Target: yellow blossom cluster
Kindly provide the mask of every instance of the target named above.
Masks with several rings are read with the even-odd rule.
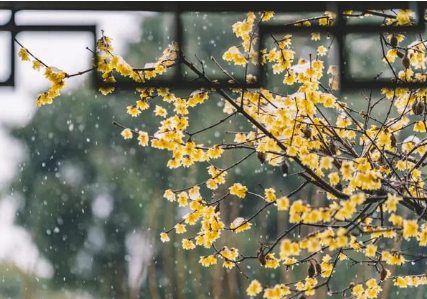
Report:
[[[366,285],[360,284],[354,285],[352,288],[352,295],[356,297],[355,298],[359,299],[363,299],[370,298],[368,299],[376,298],[382,290],[381,286],[377,284],[379,283],[374,279],[370,279],[364,284]]]
[[[394,285],[400,288],[415,287],[422,285],[427,285],[427,276],[425,275],[421,275],[417,276],[399,276],[393,279]]]
[[[249,64],[261,63],[283,82],[282,87],[269,90],[262,88],[222,88],[190,62],[185,63],[199,78],[212,85],[184,95],[167,88],[137,88],[138,99],[126,108],[130,117],[138,117],[149,109],[160,123],[151,133],[121,126],[123,138],[131,140],[136,134],[139,145],[168,151],[170,155],[166,166],[172,169],[202,164],[207,173],[204,180],[192,186],[178,190],[167,189],[162,197],[181,208],[184,216],[171,228],[160,233],[161,242],[169,242],[171,233],[182,236],[181,245],[184,250],[211,250],[199,258],[199,263],[206,268],[222,261],[222,267],[229,269],[236,268],[243,273],[239,265],[251,258],[267,269],[300,268],[309,264],[307,275],[291,282],[261,281],[252,278],[246,289],[247,295],[270,299],[295,298],[299,295],[312,296],[333,277],[338,264],[352,262],[357,265],[359,256],[368,261],[382,275],[380,280],[370,276],[363,281],[351,282],[346,290],[357,299],[376,298],[382,290],[381,281],[392,277],[395,285],[402,288],[427,284],[426,276],[391,276],[386,265],[401,266],[411,262],[403,245],[388,246],[395,240],[415,246],[427,246],[426,198],[423,168],[427,163],[426,121],[427,87],[410,88],[406,87],[383,88],[374,104],[373,96],[367,97],[368,111],[357,111],[337,93],[340,70],[325,59],[334,42],[324,42],[323,33],[311,33],[312,53],[306,55],[294,46],[292,34],[276,35],[257,52],[257,27],[275,17],[274,12],[251,13],[231,27],[240,44],[230,46],[221,57],[225,62],[248,69]],[[106,83],[115,83],[117,75],[140,83],[163,74],[181,60],[178,45],[172,42],[159,59],[143,68],[134,68],[113,51],[111,38],[103,36],[97,42],[97,58],[95,67]],[[232,142],[204,145],[198,135],[216,126],[206,126],[193,133],[189,132],[192,109],[214,99],[218,93],[223,104],[224,119],[218,125],[237,114],[250,123],[244,131],[233,132]],[[404,35],[393,33],[382,39],[385,48],[383,62],[392,67],[402,62],[405,69],[396,72],[395,82],[426,82],[425,65],[425,42],[418,40],[408,44]],[[231,181],[229,170],[252,158],[267,168],[276,169],[285,182],[292,176],[316,190],[295,196],[301,189],[286,194],[286,187],[270,185],[257,194],[255,186]],[[279,215],[279,227],[285,231],[267,242],[262,238],[253,242],[259,250],[227,246],[221,236],[240,234],[246,236],[248,230],[268,221],[272,206]],[[38,97],[38,105],[50,104],[63,87],[67,73],[45,67],[45,75],[52,83],[51,89]],[[413,24],[413,13],[407,9],[385,16],[385,26],[403,26]],[[294,22],[295,26],[334,25],[336,15],[326,11],[322,16]],[[220,158],[230,149],[247,149],[251,154],[225,168]],[[18,55],[25,61],[33,61],[33,68],[39,69],[45,66],[22,47]],[[250,205],[253,210],[243,208],[232,217],[223,209],[227,201],[246,207]],[[256,78],[246,71],[243,82],[255,82]],[[378,103],[387,106],[388,112],[373,110]],[[100,88],[103,94],[114,92],[114,86]],[[351,18],[355,12],[347,10],[344,15]],[[363,16],[382,14],[364,12]]]
[[[22,47],[21,48],[18,54],[22,61],[28,61],[32,62],[32,68],[38,71],[44,67],[44,74],[45,78],[49,80],[51,84],[50,89],[46,92],[42,93],[37,96],[36,102],[37,108],[47,104],[52,104],[54,99],[60,95],[60,91],[65,87],[65,79],[68,75],[66,73],[54,67],[48,67],[38,59],[31,55],[26,48]]]
[[[248,190],[246,186],[243,186],[239,183],[235,183],[229,188],[231,196],[232,195],[234,195],[240,198],[245,198],[246,194]]]

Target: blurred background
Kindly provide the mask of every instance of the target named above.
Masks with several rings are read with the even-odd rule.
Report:
[[[171,243],[162,244],[159,239],[159,232],[170,228],[188,212],[162,199],[165,188],[179,189],[206,179],[206,165],[172,171],[166,168],[167,153],[139,147],[135,140],[125,141],[120,135],[120,130],[111,123],[115,120],[127,126],[152,132],[156,131],[159,121],[148,112],[133,120],[126,113],[126,106],[133,104],[139,97],[138,93],[121,91],[105,97],[92,88],[87,75],[67,80],[67,86],[53,104],[39,109],[35,105],[36,95],[48,88],[48,82],[27,63],[18,62],[16,66],[16,88],[0,88],[0,298],[130,298],[244,298],[248,280],[235,269],[227,270],[218,265],[207,269],[198,264],[199,256],[211,252],[205,249],[187,251],[181,250],[181,236],[171,235]],[[16,24],[94,24],[113,40],[114,50],[134,66],[142,66],[155,60],[173,39],[172,15],[165,13],[107,12],[23,11],[16,14]],[[243,68],[227,65],[221,58],[224,51],[240,42],[232,32],[231,25],[246,18],[244,13],[185,13],[182,20],[185,31],[184,50],[188,58],[197,64],[196,54],[204,62],[208,75],[222,77],[221,71],[209,60],[212,55],[237,77],[243,76]],[[91,67],[91,54],[85,47],[92,45],[91,35],[82,33],[20,33],[16,39],[43,61],[71,74]],[[280,170],[264,166],[254,156],[229,173],[228,180],[239,182],[258,192],[259,185],[275,187],[285,193],[292,191],[301,182],[297,176],[282,177]],[[223,244],[236,247],[249,256],[255,254],[259,241],[268,242],[287,229],[287,216],[279,215],[273,209],[255,220],[251,230],[237,235],[224,235]],[[350,69],[355,77],[372,77],[382,72],[382,77],[391,75],[381,62],[377,34],[349,37]],[[305,266],[295,271],[261,269],[256,262],[248,262],[242,268],[250,278],[256,275],[264,284],[298,280],[306,275]],[[204,127],[223,117],[221,98],[213,97],[207,104],[192,110],[190,116],[193,120],[189,132]],[[206,133],[198,142],[212,144],[232,141],[235,137],[225,131],[244,131],[249,129],[247,122],[235,118]],[[350,265],[338,268],[333,288],[343,289],[351,281],[372,275],[371,268]],[[239,201],[229,200],[220,211],[225,223],[253,214],[263,203],[240,205]],[[329,46],[333,37],[322,35],[321,41],[314,43],[307,34],[293,38],[297,59],[309,57],[321,45]],[[390,282],[383,285],[382,298],[427,298],[424,288],[401,290],[392,289]],[[0,33],[0,80],[8,77],[7,61],[9,53],[6,33]],[[282,85],[282,76],[273,77],[270,69],[269,89],[286,94],[296,91]],[[362,110],[366,103],[359,92],[340,95],[356,109]],[[228,151],[216,165],[226,167],[247,153]],[[314,200],[320,205],[324,197],[308,187],[296,197]],[[416,274],[426,269],[424,263],[401,267],[398,272]],[[324,13],[314,14],[277,16],[279,21],[287,22]],[[0,10],[0,23],[7,23],[10,12]],[[332,46],[326,59],[333,62],[335,50]],[[327,298],[326,290],[322,290],[315,298]],[[177,94],[188,95],[190,91],[181,90]],[[389,246],[396,246],[398,240],[391,240]],[[196,231],[190,227],[189,234],[194,235]],[[381,106],[376,113],[381,116]],[[291,168],[291,174],[298,170]]]

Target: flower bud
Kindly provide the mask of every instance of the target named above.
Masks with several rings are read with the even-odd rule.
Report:
[[[312,135],[312,130],[309,125],[307,125],[302,129],[303,135],[304,133],[305,138],[310,139]]]
[[[264,254],[263,249],[260,248],[257,252],[257,257],[261,264],[264,266],[266,263],[265,255]]]
[[[423,101],[421,100],[416,100],[418,101],[414,101],[414,103],[412,105],[412,110],[415,115],[420,115],[424,112],[425,108],[425,105]]]
[[[266,159],[266,154],[262,152],[257,152],[257,156],[259,160],[261,163],[262,164],[264,164]]]
[[[380,274],[380,280],[383,281],[387,278],[387,274],[388,274],[386,269],[384,268],[383,268]]]
[[[406,51],[404,57],[402,59],[402,64],[405,69],[409,69],[410,67],[410,61],[408,53],[408,51]]]
[[[289,165],[286,160],[284,160],[280,167],[283,175],[285,178],[288,174],[289,170]]]
[[[393,48],[397,46],[398,44],[398,40],[396,35],[394,34],[393,34],[390,40],[390,43]]]
[[[397,139],[395,135],[393,134],[392,133],[390,138],[391,140],[391,145],[394,149],[396,147],[397,143]]]
[[[316,272],[319,276],[322,272],[322,269],[320,264],[316,262],[316,266],[315,264],[316,270]]]
[[[313,278],[315,275],[316,269],[315,271],[315,266],[313,265],[314,264],[310,262],[310,265],[308,269],[308,277]]]

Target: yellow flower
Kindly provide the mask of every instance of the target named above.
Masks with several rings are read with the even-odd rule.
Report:
[[[341,203],[342,207],[337,213],[335,216],[336,219],[342,221],[348,219],[350,219],[352,216],[356,211],[356,204],[351,201],[347,200],[349,201],[342,201]]]
[[[171,241],[170,240],[170,239],[168,235],[169,234],[167,234],[164,232],[163,231],[160,235],[161,240],[163,243]]]
[[[221,255],[226,258],[230,260],[236,260],[239,254],[238,250],[235,248],[230,248],[224,247],[222,251],[221,250]]]
[[[104,96],[113,92],[116,89],[113,87],[102,87],[100,88],[99,89],[99,90]]]
[[[192,187],[189,191],[189,195],[192,200],[196,200],[199,196],[200,198],[200,188],[199,186],[196,186]]]
[[[345,128],[351,125],[352,121],[353,120],[349,119],[351,118],[344,115],[340,115],[337,119],[337,123],[336,121],[337,126],[341,128]]]
[[[227,260],[224,261],[222,266],[228,269],[232,269],[235,265],[235,263],[231,261]]]
[[[265,200],[268,202],[274,202],[276,199],[275,190],[272,188],[269,188],[265,189]]]
[[[377,247],[376,245],[370,244],[368,245],[367,246],[365,251],[365,255],[368,257],[374,257],[376,253]]]
[[[246,59],[237,47],[234,46],[230,48],[223,54],[222,58],[227,61],[233,61],[235,65],[246,65],[247,61]]]
[[[421,121],[420,121],[416,123],[415,122],[414,128],[414,132],[426,132],[426,126],[427,126],[425,122]]]
[[[196,224],[197,221],[200,217],[201,216],[199,212],[195,212],[187,214],[184,218],[185,218],[185,222],[190,225],[192,225]]]
[[[365,194],[363,193],[359,193],[355,194],[350,197],[350,201],[354,204],[360,205],[364,203],[366,199]]]
[[[121,75],[125,77],[129,77],[131,76],[133,72],[133,68],[128,64],[126,62],[122,61],[121,64],[120,62],[116,68],[116,69]]]
[[[324,17],[324,18],[319,19],[319,25],[324,26],[328,25],[328,21],[329,19],[328,17]]]
[[[301,250],[297,242],[292,242],[288,239],[286,239],[282,241],[280,245],[280,257],[283,261],[284,260],[293,255],[296,256],[300,254]]]
[[[34,70],[38,70],[36,71],[40,70],[40,69],[42,65],[38,60],[34,60],[33,62],[33,66],[32,66]]]
[[[328,175],[330,183],[333,185],[337,185],[340,181],[340,180],[339,176],[337,172],[334,172]]]
[[[131,139],[133,136],[132,131],[128,128],[124,129],[121,133],[121,135],[122,135],[124,139]]]
[[[385,260],[387,264],[394,265],[401,265],[405,262],[405,258],[402,255],[398,254],[391,253],[385,250],[383,252],[382,250],[381,256],[382,260]]]
[[[270,253],[265,256],[266,261],[265,266],[267,268],[272,268],[274,269],[279,267],[280,266],[279,261],[278,259],[274,257],[274,253]]]
[[[183,239],[182,241],[182,245],[183,249],[188,250],[194,249],[196,247],[193,241],[192,241],[188,239]]]
[[[367,289],[365,293],[367,298],[376,298],[380,292],[381,292],[382,288],[378,286],[375,287]]]
[[[352,295],[356,296],[362,294],[364,291],[363,285],[362,284],[359,284],[355,285],[352,289]]]
[[[328,156],[326,157],[322,157],[320,161],[320,167],[323,169],[331,169],[333,165],[332,166],[333,158]]]
[[[255,296],[259,294],[262,290],[263,289],[259,281],[257,280],[252,280],[252,281],[246,290],[248,296]]]
[[[46,93],[43,93],[38,95],[36,102],[37,107],[39,107],[48,104],[52,104],[53,102],[52,98]]]
[[[288,85],[292,85],[294,84],[296,80],[295,73],[291,71],[289,71],[287,75],[283,81],[283,83]]]
[[[354,169],[354,164],[352,161],[344,160],[340,169],[342,175],[344,179],[349,180],[351,179]]]
[[[388,194],[387,201],[386,199],[385,205],[386,211],[392,212],[396,212],[397,208],[397,204],[402,200],[402,198],[396,195],[392,194]]]
[[[224,151],[219,145],[215,145],[215,146],[209,149],[208,152],[208,157],[212,159],[215,159],[220,157]]]
[[[207,188],[211,189],[212,190],[216,190],[218,188],[218,184],[212,179],[209,179],[206,183]],[[230,194],[232,194],[234,193],[231,193],[231,189],[230,192]],[[235,194],[233,195],[237,195],[237,196],[239,195]],[[245,196],[241,197],[241,198],[245,198],[243,197]]]
[[[160,116],[164,118],[167,116],[167,110],[164,108],[158,105],[157,105],[154,111],[156,116]]]
[[[245,198],[246,194],[246,193],[248,190],[246,186],[243,186],[239,183],[235,183],[234,185],[229,188],[230,192],[231,195],[235,195],[239,197],[240,198]]]
[[[285,196],[284,196],[277,199],[277,207],[279,211],[288,210],[289,208],[289,199]]]
[[[309,252],[313,252],[320,251],[321,247],[319,240],[316,238],[310,238],[307,243],[307,251]]]
[[[410,17],[414,14],[409,10],[407,10],[401,9],[398,14],[396,18],[397,22],[397,24],[401,26],[409,24],[411,22]]]
[[[175,193],[171,190],[169,189],[165,191],[163,196],[168,200],[172,202],[176,200],[176,198]]]
[[[149,105],[147,100],[139,100],[136,103],[136,107],[137,105],[138,109],[143,110],[145,110],[149,108]]]
[[[251,223],[245,221],[245,219],[241,217],[238,217],[231,223],[230,228],[233,230],[237,233],[240,232],[250,229],[252,225],[251,224]]]
[[[405,239],[409,239],[410,237],[414,237],[417,235],[418,229],[418,225],[416,220],[404,220],[403,225],[403,236]]]
[[[241,133],[238,133],[235,135],[234,142],[239,143],[245,143],[246,141],[246,135]]]
[[[427,227],[424,226],[424,227],[421,231],[417,238],[418,242],[419,240],[419,245],[422,246],[427,246]]]
[[[273,18],[274,14],[274,12],[272,11],[267,11],[265,12],[264,13],[262,19],[263,22],[268,21]]]
[[[325,56],[327,51],[327,50],[328,49],[323,46],[319,46],[317,50],[318,55],[321,56]]]
[[[321,36],[320,33],[311,33],[311,38],[313,41],[317,41],[320,40]]]
[[[127,113],[129,114],[133,117],[138,117],[136,116],[140,115],[141,111],[138,109],[136,105],[130,105],[132,106],[127,106]]]
[[[208,100],[209,96],[208,92],[203,92],[199,90],[194,92],[190,95],[190,96],[187,103],[186,103],[183,101],[182,103],[185,107],[188,103],[188,106],[193,107],[197,105],[198,104],[203,103],[207,98]]]
[[[201,266],[208,267],[211,265],[217,264],[217,260],[215,256],[211,255],[207,256],[201,256],[199,260],[199,263],[203,265]]]
[[[395,166],[398,170],[403,171],[406,169],[406,165],[405,161],[400,160],[396,162]]]
[[[189,198],[187,193],[185,192],[181,192],[178,196],[178,202],[180,207],[184,207],[188,205],[188,198]]]
[[[396,58],[398,57],[397,50],[398,49],[392,49],[388,50],[388,51],[386,55],[386,59],[388,60],[383,59],[385,60],[386,63],[387,61],[387,60],[391,63],[395,62]]]
[[[175,228],[177,234],[182,234],[186,232],[187,231],[185,225],[181,224],[176,224],[174,228]]]
[[[147,132],[141,131],[139,131],[138,134],[138,139],[139,143],[138,144],[142,146],[147,146],[149,141],[149,137]]]
[[[394,285],[399,287],[402,288],[406,288],[407,286],[407,282],[405,278],[405,277],[400,276],[396,278],[395,277],[394,284]]]
[[[369,279],[366,283],[366,286],[370,288],[372,288],[378,285],[377,284],[377,283],[375,279],[373,278]]]
[[[29,61],[30,59],[28,52],[25,48],[21,48],[18,54],[18,55],[21,59],[23,61]]]

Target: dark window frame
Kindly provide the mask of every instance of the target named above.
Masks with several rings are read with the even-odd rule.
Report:
[[[335,25],[326,27],[317,25],[308,27],[262,24],[259,28],[259,45],[263,44],[264,37],[269,34],[288,33],[328,32],[336,38],[338,50],[338,64],[340,72],[340,90],[348,90],[365,88],[400,87],[416,88],[427,87],[426,83],[398,83],[391,80],[357,80],[350,78],[345,70],[346,52],[344,43],[346,35],[352,33],[417,32],[423,32],[425,28],[425,20],[424,15],[427,3],[423,2],[329,2],[246,2],[228,2],[223,5],[213,2],[90,2],[22,2],[2,1],[0,5],[0,9],[6,9],[12,12],[9,22],[0,26],[0,32],[10,32],[10,77],[4,81],[0,82],[0,86],[15,86],[15,36],[21,32],[44,32],[48,31],[63,32],[90,32],[93,36],[93,45],[95,49],[97,37],[97,30],[96,25],[64,25],[60,24],[50,25],[16,25],[15,20],[15,13],[24,10],[99,11],[141,11],[170,12],[174,13],[175,40],[181,45],[183,33],[180,15],[184,12],[241,12],[254,11],[299,12],[322,12],[328,10],[337,14]],[[410,9],[416,12],[417,23],[413,26],[397,27],[389,27],[374,25],[348,25],[341,13],[346,10],[387,9],[393,8]],[[117,87],[123,89],[133,89],[139,87],[176,87],[197,89],[202,88],[209,88],[213,86],[203,81],[186,81],[182,75],[182,65],[178,62],[173,78],[166,80],[151,80],[141,83],[130,81],[119,81],[115,83],[104,83],[96,72],[92,72],[92,83],[96,88],[105,87]],[[266,78],[264,66],[259,64],[255,75],[261,79],[254,83],[220,81],[214,86],[222,88],[258,88],[264,86]]]

